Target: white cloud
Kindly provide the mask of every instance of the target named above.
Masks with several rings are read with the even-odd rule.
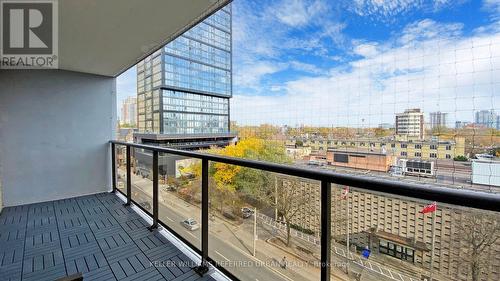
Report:
[[[421,1],[405,0],[392,0],[388,1],[380,0],[354,0],[353,3],[353,9],[358,15],[365,16],[375,14],[380,14],[386,16],[390,16],[398,14],[411,8],[414,8],[421,5]]]
[[[298,61],[291,61],[289,64],[290,67],[296,70],[309,73],[312,74],[317,74],[324,73],[324,71],[316,66],[316,65],[306,63]]]
[[[234,69],[234,80],[238,82],[238,87],[255,89],[258,93],[262,88],[261,83],[262,79],[269,75],[288,69],[292,69],[311,74],[320,74],[325,72],[323,70],[314,65],[297,61],[292,61],[285,63],[261,60],[261,61],[250,62],[239,65],[238,68]],[[271,91],[277,91],[285,89],[286,87],[274,85]]]
[[[304,0],[283,0],[272,8],[272,14],[275,14],[278,19],[282,22],[290,26],[295,27],[299,27],[307,25],[312,20],[314,20],[316,15],[326,10],[326,6],[323,2],[318,0],[313,2]]]
[[[445,24],[438,23],[430,19],[424,19],[408,25],[407,25],[403,31],[403,36],[398,40],[404,44],[414,42],[418,40],[426,40],[440,37],[441,38],[455,37],[460,35],[464,24],[459,23],[455,23]]]
[[[365,57],[371,57],[376,55],[377,53],[378,55],[378,44],[375,42],[369,42],[365,43],[354,43],[354,48],[353,52],[358,55]]]
[[[346,28],[346,24],[344,23],[326,20],[325,19],[322,23],[323,29],[320,33],[321,38],[322,37],[327,37],[331,39],[333,43],[338,44],[343,44],[344,42],[344,36],[342,32]]]
[[[459,4],[464,1],[440,0],[355,0],[353,1],[348,1],[350,10],[361,16],[374,17],[383,21],[393,21],[394,16],[418,10],[432,10],[434,11],[453,4]]]
[[[460,25],[445,25],[430,21],[421,21],[410,25],[399,35],[384,43],[377,45],[376,51],[364,46],[357,51],[365,54],[363,58],[350,62],[348,68],[333,68],[327,74],[316,77],[304,77],[285,83],[280,96],[246,96],[236,95],[231,102],[232,119],[243,124],[255,124],[266,123],[294,125],[299,124],[309,124],[335,126],[374,126],[385,122],[394,123],[394,114],[408,108],[422,108],[428,117],[429,112],[440,111],[449,113],[449,123],[458,120],[472,120],[474,111],[482,109],[491,109],[500,110],[500,84],[497,79],[500,75],[500,32],[491,33],[479,32],[469,36],[460,35]],[[416,29],[424,35],[415,36]],[[432,33],[433,27],[442,32]]]
[[[264,77],[286,69],[293,69],[313,74],[320,73],[321,69],[289,56],[290,52],[297,54],[303,54],[307,56],[314,55],[324,57],[331,57],[333,61],[339,58],[331,55],[323,40],[328,37],[333,41],[340,42],[342,37],[342,30],[345,25],[336,23],[332,18],[325,19],[326,12],[329,8],[324,0],[308,0],[298,1],[282,0],[263,7],[260,3],[248,1],[240,1],[233,5],[233,16],[234,20],[233,31],[233,60],[235,95],[243,88],[247,93],[254,94],[260,93],[264,86],[261,81],[269,82]],[[314,25],[315,32],[308,32],[300,36],[291,36],[290,34],[306,25]]]
[[[500,20],[500,0],[484,0],[483,5],[483,9],[492,14],[493,19],[498,20]]]
[[[260,82],[262,78],[266,75],[272,74],[282,70],[287,66],[280,63],[276,63],[265,61],[258,61],[251,63],[251,62],[240,65],[233,71],[234,79],[238,81],[238,85],[241,87],[256,87]]]

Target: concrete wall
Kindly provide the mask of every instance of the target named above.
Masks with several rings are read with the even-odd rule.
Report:
[[[106,191],[110,190],[110,155],[108,141],[114,137],[116,118],[116,82],[114,78],[57,70],[0,70],[0,176],[3,193],[3,206],[12,206],[36,202],[40,202]]]

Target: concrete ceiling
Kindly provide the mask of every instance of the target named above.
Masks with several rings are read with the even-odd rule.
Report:
[[[58,2],[59,16],[59,68],[61,69],[115,77],[145,57],[173,39],[221,7],[227,4],[231,0],[83,0],[63,0]]]

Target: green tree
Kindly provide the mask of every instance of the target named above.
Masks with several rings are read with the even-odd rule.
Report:
[[[467,161],[468,159],[467,157],[462,155],[459,155],[455,157],[452,159],[455,161]]]

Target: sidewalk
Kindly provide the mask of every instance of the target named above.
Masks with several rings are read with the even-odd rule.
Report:
[[[380,279],[396,281],[419,281],[418,277],[410,277],[411,273],[408,273],[406,269],[394,269],[391,267],[385,266],[371,260],[367,260],[363,258],[358,254],[354,252],[350,252],[349,259],[350,260],[349,265],[353,265],[357,270],[359,272],[363,271],[363,275],[368,275],[370,274],[377,278],[373,280],[382,280]],[[320,240],[313,236],[305,234],[295,230],[291,230],[291,234],[296,244],[301,244],[303,248],[310,249],[314,249],[319,260],[320,252]],[[272,232],[274,228],[279,229],[278,233],[283,237],[286,238],[286,226],[276,222],[271,218],[261,214],[258,216],[262,219],[263,227]],[[345,246],[336,243],[332,243],[332,262],[338,262],[345,263],[346,259],[346,251]]]
[[[307,261],[266,241],[265,236],[261,237],[259,233],[259,240],[255,243],[258,245],[256,255],[258,260],[271,264],[277,264],[273,268],[274,271],[278,271],[283,275],[295,276],[292,272],[299,275],[306,280],[318,280],[320,272],[319,268],[309,264],[305,265]],[[210,233],[218,237],[227,241],[231,241],[229,244],[249,257],[255,259],[251,254],[251,250],[253,247],[253,235],[242,229],[243,225],[237,225],[216,214],[215,219],[210,219]],[[363,271],[363,280],[377,281],[381,280],[412,281],[417,281],[417,279],[405,276],[399,273],[395,273],[382,266],[372,262],[368,262],[355,253],[351,253],[350,271],[359,272]],[[201,221],[201,206],[184,201],[173,192],[168,192],[160,191],[159,199],[161,204],[174,209],[180,214]],[[332,247],[332,274],[335,274],[336,278],[348,278],[340,267],[345,265],[345,249],[340,244]],[[319,244],[319,240],[315,237],[293,230],[291,235],[295,234],[294,243],[306,249],[313,249],[318,263],[320,253]],[[151,180],[132,174],[132,192],[137,188],[143,192],[150,198],[152,198],[152,184]],[[278,233],[281,237],[286,238],[286,231],[282,229],[284,226],[273,224],[272,221],[266,220],[264,215],[258,214],[260,228],[267,231],[271,235],[274,225],[278,226]],[[290,263],[290,267],[285,270],[279,267],[279,262],[285,255]],[[229,236],[228,231],[232,233]]]

